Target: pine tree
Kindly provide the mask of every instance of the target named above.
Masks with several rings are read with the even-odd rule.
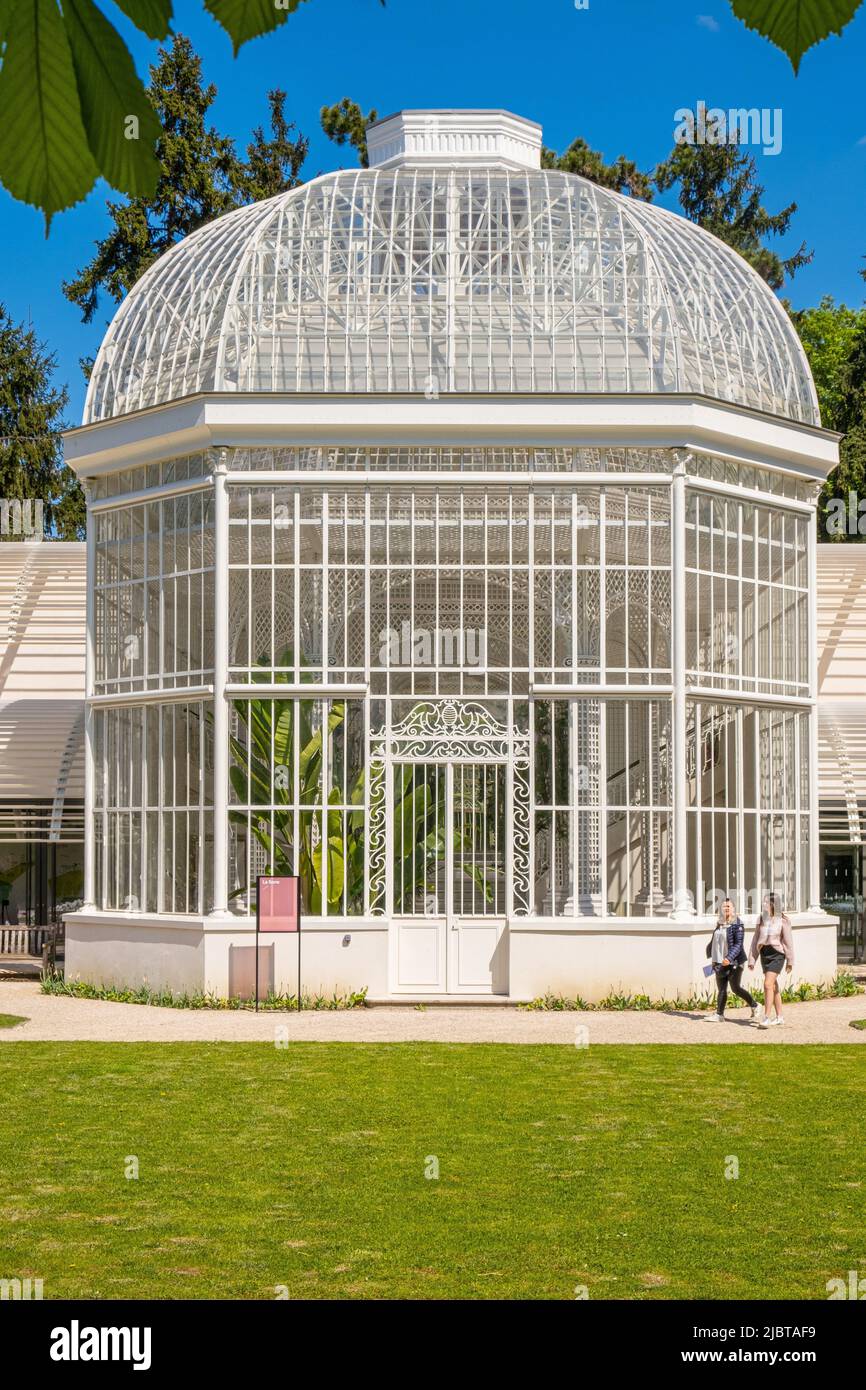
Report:
[[[361,167],[367,168],[369,163],[366,139],[366,132],[369,125],[377,119],[377,110],[371,109],[365,116],[358,104],[345,97],[341,101],[329,107],[323,106],[320,111],[321,126],[325,134],[339,146],[348,144],[355,149]]]
[[[652,177],[641,172],[635,163],[621,155],[611,164],[606,164],[602,155],[592,149],[583,138],[577,137],[561,156],[546,147],[542,152],[542,167],[559,170],[581,176],[601,186],[646,201],[653,201]]]
[[[723,240],[746,259],[772,289],[777,290],[802,266],[811,261],[813,253],[806,251],[805,243],[791,256],[782,258],[764,243],[767,237],[785,236],[798,206],[793,202],[777,214],[768,213],[762,202],[764,187],[758,182],[756,161],[737,144],[683,143],[675,146],[668,159],[659,164],[654,175],[657,188],[663,192],[677,185],[680,205],[686,217]]]
[[[65,424],[63,416],[68,402],[68,391],[53,384],[56,360],[30,326],[14,322],[4,305],[0,305],[0,498],[43,502],[43,532],[60,540],[84,539],[85,509],[81,487],[71,469],[63,463],[60,433]]]
[[[271,123],[270,136],[260,127],[255,130],[244,161],[238,155],[233,141],[208,123],[208,114],[218,93],[214,84],[202,84],[201,61],[185,36],[177,34],[168,48],[161,48],[147,90],[164,130],[156,146],[162,170],[154,196],[106,204],[114,227],[97,245],[95,257],[62,289],[68,299],[80,307],[85,323],[93,320],[103,292],[118,304],[150,264],[179,240],[220,215],[256,198],[266,197],[298,183],[308,143],[284,118],[285,93],[277,90],[268,93]]]

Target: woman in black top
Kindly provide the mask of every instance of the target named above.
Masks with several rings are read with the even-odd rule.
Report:
[[[723,1022],[729,988],[749,1005],[752,1019],[756,1019],[758,1008],[756,1000],[740,983],[747,958],[744,946],[744,926],[728,897],[722,903],[712,945],[712,962],[717,984],[717,1004],[715,1013],[710,1015],[708,1021]]]

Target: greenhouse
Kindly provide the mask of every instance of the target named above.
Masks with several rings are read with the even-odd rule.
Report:
[[[835,921],[819,909],[814,498],[837,457],[837,437],[821,429],[809,367],[787,314],[759,276],[731,249],[681,217],[541,165],[541,127],[504,111],[402,111],[368,130],[370,168],[335,172],[206,225],[155,262],[118,309],[93,368],[83,426],[66,434],[66,452],[87,487],[89,523],[84,905],[67,919],[67,974],[98,981],[242,994],[255,953],[256,876],[300,876],[306,991],[368,990],[370,997],[580,994],[591,1000],[615,988],[668,996],[703,986],[704,944],[720,898],[730,896],[750,922],[767,890],[779,895],[794,924],[798,977],[816,982],[835,973]],[[261,964],[268,989],[296,990],[295,944],[263,938]]]

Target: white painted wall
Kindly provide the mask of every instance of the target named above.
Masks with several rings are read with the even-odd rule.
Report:
[[[527,1000],[549,992],[596,1002],[614,991],[670,998],[714,990],[714,982],[703,975],[712,919],[684,923],[618,920],[574,927],[552,921],[514,923],[502,938],[502,950],[507,953],[508,993],[514,1000]],[[230,946],[254,946],[255,929],[234,919],[171,919],[171,924],[119,914],[90,913],[69,916],[66,927],[66,977],[104,984],[212,992],[221,997],[228,996]],[[385,922],[354,921],[304,929],[302,947],[302,982],[305,993],[343,994],[366,988],[371,998],[388,997],[389,930]],[[836,975],[836,920],[803,914],[794,921],[795,970],[785,984],[829,982]],[[289,933],[261,936],[262,945],[274,944],[274,988],[279,992],[297,992],[297,938]],[[761,984],[760,968],[743,978]]]
[[[203,928],[200,921],[192,919],[188,925],[161,924],[108,914],[72,915],[66,919],[65,956],[64,973],[67,981],[80,979],[94,984],[134,988],[146,985],[153,989],[169,989],[175,993],[200,991],[202,987],[205,953]]]

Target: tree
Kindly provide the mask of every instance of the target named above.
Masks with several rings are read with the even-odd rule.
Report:
[[[62,459],[60,434],[65,424],[63,416],[69,398],[66,389],[52,384],[57,360],[37,338],[33,327],[14,322],[5,307],[0,304],[0,496],[6,501],[42,501],[44,532],[58,539],[84,539],[85,507],[80,483]]]
[[[542,150],[542,166],[548,168],[582,176],[597,184],[645,201],[653,201],[652,176],[642,173],[633,162],[621,155],[611,164],[606,164],[601,154],[591,149],[583,138],[577,137],[562,154],[558,155],[547,147]]]
[[[813,253],[806,251],[805,243],[791,256],[782,258],[764,243],[766,238],[786,235],[798,204],[792,203],[778,213],[770,214],[762,204],[764,188],[758,181],[755,159],[735,143],[682,143],[676,145],[667,160],[659,164],[655,172],[655,183],[661,193],[677,186],[680,207],[688,218],[724,241],[744,257],[775,291],[803,265],[811,261]]]
[[[861,517],[850,507],[851,493],[859,502],[866,500],[866,306],[854,310],[826,295],[817,307],[795,312],[792,316],[808,358],[817,390],[823,426],[844,433],[840,446],[840,462],[823,485],[818,503],[817,520],[820,539],[838,541],[865,540],[866,536],[860,533]],[[845,525],[838,526],[839,502],[843,504]]]
[[[245,164],[240,166],[236,183],[236,192],[246,202],[258,201],[299,185],[302,181],[301,170],[308,154],[309,140],[297,131],[295,124],[286,121],[284,113],[286,93],[278,88],[267,93],[270,111],[270,135],[266,135],[262,126],[256,127],[252,140],[247,146],[247,159]]]
[[[356,151],[361,167],[367,168],[369,163],[366,139],[367,128],[377,117],[377,110],[371,109],[365,116],[358,104],[345,97],[339,102],[330,107],[322,106],[320,113],[321,126],[325,134],[338,145],[350,144]]]
[[[818,397],[822,423],[825,428],[844,432],[857,423],[861,412],[857,410],[856,353],[866,333],[866,305],[854,310],[843,304],[837,305],[829,294],[815,307],[793,312],[791,316],[808,357]],[[861,379],[860,395],[864,384]]]
[[[209,221],[254,198],[266,197],[297,184],[308,143],[284,118],[285,93],[276,89],[268,94],[272,132],[268,137],[260,126],[253,133],[245,161],[239,158],[232,140],[218,133],[206,118],[217,94],[214,84],[202,85],[201,61],[187,38],[176,34],[169,48],[161,49],[150,76],[148,96],[162,128],[156,149],[160,173],[153,196],[107,204],[114,227],[97,245],[95,257],[63,288],[64,295],[81,309],[84,322],[91,322],[103,291],[119,303],[153,261],[176,242]]]

